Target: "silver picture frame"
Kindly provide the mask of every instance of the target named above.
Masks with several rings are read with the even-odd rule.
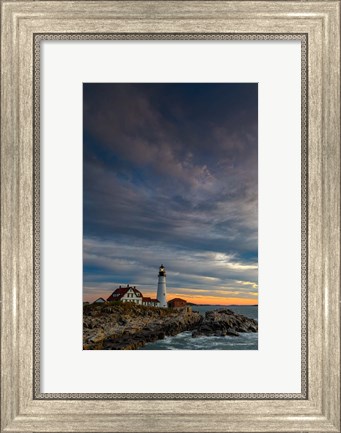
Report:
[[[339,1],[214,1],[73,1],[63,0],[29,1],[2,1],[1,58],[1,375],[1,432],[77,431],[82,432],[163,432],[321,431],[340,432],[340,102],[340,42]],[[233,40],[299,40],[301,44],[301,169],[302,191],[301,270],[302,274],[301,343],[301,392],[296,394],[92,394],[48,394],[40,392],[40,114],[40,45],[42,40],[76,40],[218,39]]]

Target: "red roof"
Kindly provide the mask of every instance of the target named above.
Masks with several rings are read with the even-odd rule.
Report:
[[[169,305],[173,305],[173,304],[178,306],[187,304],[187,301],[183,299],[179,298],[174,298],[168,302]]]
[[[128,285],[128,286],[122,288],[122,287],[116,289],[107,299],[107,301],[119,301],[129,290],[133,290],[133,291],[138,297],[142,297],[142,293],[134,287],[132,287]]]
[[[142,301],[145,302],[154,303],[158,303],[160,302],[156,299],[153,299],[149,297],[143,297]]]

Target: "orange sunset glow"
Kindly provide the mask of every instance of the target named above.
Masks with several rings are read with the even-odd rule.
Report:
[[[191,295],[193,296],[184,295],[179,292],[175,292],[167,295],[167,301],[176,298],[180,298],[185,300],[190,303],[198,304],[199,305],[203,304],[212,305],[258,305],[258,297],[250,298],[231,297],[225,298],[226,297],[209,296]],[[100,291],[93,295],[84,295],[84,302],[92,302],[96,299],[100,297],[106,300],[111,293]],[[155,291],[143,291],[143,295],[147,297],[155,298],[156,294]]]

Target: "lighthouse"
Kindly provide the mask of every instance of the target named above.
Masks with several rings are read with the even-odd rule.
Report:
[[[160,307],[163,308],[167,308],[166,293],[166,272],[165,267],[161,264],[160,268],[159,269],[158,279],[157,298],[160,303]]]

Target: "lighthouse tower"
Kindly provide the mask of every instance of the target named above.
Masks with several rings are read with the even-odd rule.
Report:
[[[160,303],[160,307],[165,308],[167,308],[166,293],[166,272],[165,268],[161,263],[161,265],[159,269],[158,279],[157,298]]]

